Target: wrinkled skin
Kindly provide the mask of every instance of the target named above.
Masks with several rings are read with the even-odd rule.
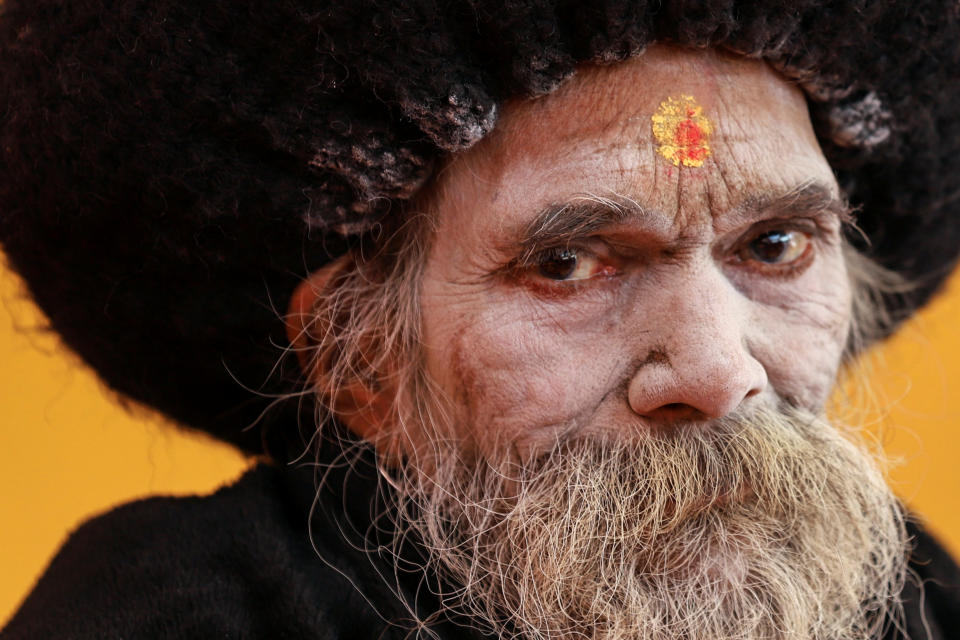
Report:
[[[529,454],[544,450],[564,436],[598,434],[620,437],[688,422],[708,422],[733,412],[784,400],[818,413],[833,384],[850,325],[850,291],[842,248],[837,184],[814,136],[803,93],[762,63],[719,53],[655,46],[638,58],[612,66],[584,68],[558,91],[545,97],[506,104],[494,134],[450,161],[434,186],[428,206],[437,223],[421,286],[426,371],[453,402],[465,445],[490,450],[497,443]],[[588,195],[639,204],[643,212],[539,249],[521,265],[517,241],[544,207],[589,202]],[[658,152],[650,120],[663,100],[685,94],[693,96],[714,128],[703,167],[676,166]],[[787,195],[809,184],[829,202],[820,207],[783,205]],[[781,205],[772,210],[758,204],[778,197]],[[555,248],[568,250],[559,264]]]

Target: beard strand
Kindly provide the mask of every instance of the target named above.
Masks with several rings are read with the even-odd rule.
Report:
[[[879,637],[885,624],[898,619],[898,597],[906,571],[906,537],[902,511],[870,454],[812,415],[791,409],[782,412],[762,411],[705,426],[687,425],[630,439],[581,438],[560,442],[549,452],[523,460],[506,450],[467,460],[454,444],[437,444],[429,460],[421,458],[391,473],[400,536],[416,535],[427,555],[425,571],[441,576],[450,587],[437,589],[447,612],[469,616],[473,625],[504,638],[759,639],[799,638],[860,640]]]

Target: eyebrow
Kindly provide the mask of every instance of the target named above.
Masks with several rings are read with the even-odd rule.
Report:
[[[561,245],[572,240],[581,239],[608,228],[641,221],[650,216],[665,216],[662,212],[644,206],[632,198],[621,196],[601,196],[590,194],[579,194],[565,202],[546,206],[528,223],[512,234],[514,239],[508,242],[514,253],[522,256],[521,261],[543,249]],[[810,216],[833,215],[845,224],[854,222],[849,204],[821,182],[809,181],[781,193],[761,193],[747,197],[728,212],[746,220],[756,220]]]

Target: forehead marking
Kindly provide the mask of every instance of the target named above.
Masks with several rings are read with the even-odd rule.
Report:
[[[677,97],[669,97],[660,104],[657,110],[651,117],[652,128],[657,145],[658,153],[676,166],[699,167],[703,165],[704,161],[710,154],[709,138],[713,130],[712,124],[703,113],[703,109],[691,95],[681,95]]]

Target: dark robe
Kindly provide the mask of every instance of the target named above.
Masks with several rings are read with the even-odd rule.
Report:
[[[397,571],[392,555],[360,549],[371,528],[373,470],[348,474],[335,469],[326,480],[314,508],[314,472],[261,464],[233,484],[208,497],[152,498],[128,504],[87,522],[73,533],[14,617],[0,634],[3,640],[48,639],[331,639],[384,639],[417,637],[409,633],[411,616],[391,588],[400,590],[403,601],[417,602],[420,616],[439,610],[439,603],[422,584],[422,573]],[[941,640],[960,638],[960,570],[946,552],[929,536],[911,524],[915,545],[910,566],[917,575],[904,591],[909,638]],[[476,638],[462,621],[440,620],[430,628],[441,638]],[[905,636],[891,628],[888,640]],[[925,585],[922,599],[915,580]]]

